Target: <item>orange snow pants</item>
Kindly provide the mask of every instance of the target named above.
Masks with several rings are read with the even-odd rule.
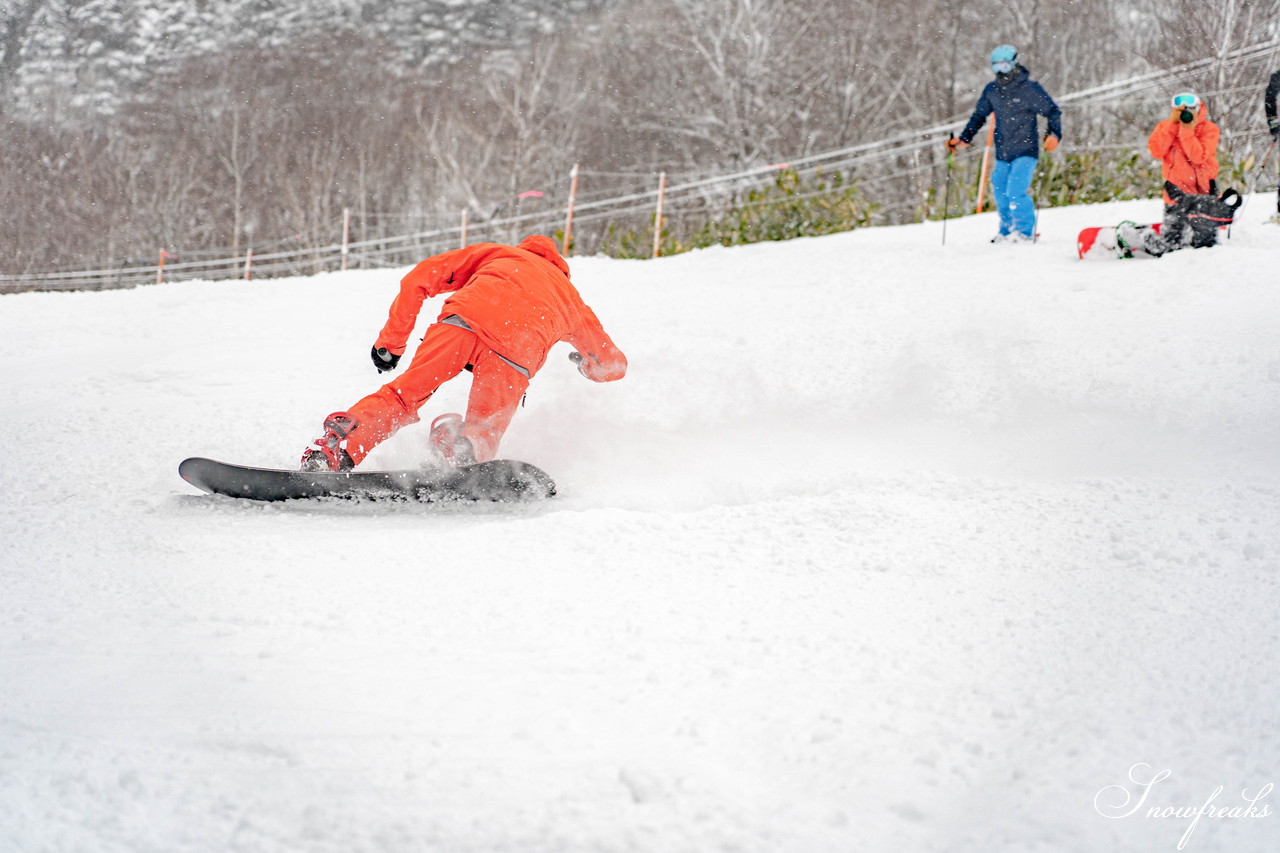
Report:
[[[452,325],[436,322],[429,327],[408,368],[396,379],[356,403],[347,410],[359,423],[347,436],[347,450],[354,463],[359,464],[374,447],[403,427],[419,421],[418,411],[441,385],[468,367],[472,368],[473,380],[461,435],[471,442],[476,461],[486,461],[495,457],[501,440],[528,386],[528,378],[482,343],[473,331]]]

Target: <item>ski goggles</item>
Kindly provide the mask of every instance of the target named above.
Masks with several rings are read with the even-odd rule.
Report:
[[[1173,96],[1172,101],[1172,106],[1176,108],[1186,108],[1193,109],[1199,106],[1200,102],[1198,96],[1192,93],[1180,93]]]
[[[1005,60],[991,62],[991,67],[993,72],[998,74],[1011,72],[1015,67],[1014,62]]]

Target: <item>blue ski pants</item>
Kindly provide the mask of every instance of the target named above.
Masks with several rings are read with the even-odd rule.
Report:
[[[1023,156],[1010,161],[997,160],[991,175],[992,190],[1000,220],[999,233],[1003,236],[1015,231],[1027,237],[1034,237],[1036,211],[1029,190],[1038,160],[1034,156]]]

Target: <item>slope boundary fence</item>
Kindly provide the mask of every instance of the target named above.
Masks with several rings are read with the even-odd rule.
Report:
[[[626,176],[634,189],[595,198],[576,199],[580,176],[589,181],[593,173],[574,168],[567,195],[559,203],[533,192],[527,210],[477,221],[462,212],[456,221],[403,234],[350,241],[350,214],[334,227],[341,238],[327,245],[283,248],[284,241],[235,253],[204,250],[187,254],[162,248],[150,259],[129,258],[110,268],[62,270],[20,275],[0,275],[0,294],[33,291],[102,290],[184,280],[226,280],[314,274],[330,271],[406,266],[432,254],[482,239],[508,243],[528,234],[573,235],[569,253],[600,252],[605,235],[619,229],[653,234],[654,255],[658,252],[663,227],[683,217],[713,218],[755,191],[770,186],[784,169],[803,175],[840,174],[874,196],[904,199],[895,213],[901,221],[942,216],[935,205],[922,210],[919,199],[940,183],[942,140],[962,126],[968,114],[863,143],[729,173],[694,176],[669,182],[667,174],[653,173]],[[1076,152],[1100,152],[1119,148],[1147,157],[1140,145],[1090,144],[1070,135],[1071,128],[1115,120],[1119,112],[1138,131],[1137,116],[1160,115],[1149,109],[1172,88],[1198,82],[1203,95],[1259,102],[1258,116],[1223,127],[1223,142],[1251,155],[1265,150],[1270,139],[1260,118],[1261,87],[1212,88],[1214,80],[1262,78],[1263,70],[1280,62],[1280,39],[1170,68],[1155,70],[1057,98],[1068,120],[1068,145]]]

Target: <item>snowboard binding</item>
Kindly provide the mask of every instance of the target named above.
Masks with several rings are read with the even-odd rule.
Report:
[[[356,466],[347,451],[340,444],[358,424],[357,420],[347,412],[336,412],[329,415],[324,421],[325,434],[314,442],[314,446],[307,449],[301,457],[300,471],[350,471]]]
[[[429,443],[433,457],[439,465],[453,467],[473,464],[475,461],[474,452],[471,442],[461,434],[463,420],[461,415],[454,413],[439,415],[432,422],[429,433]]]

